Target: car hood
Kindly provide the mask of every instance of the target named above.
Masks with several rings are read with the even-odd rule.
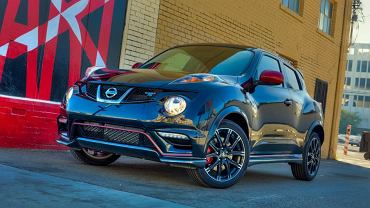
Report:
[[[171,86],[176,85],[177,84],[172,82],[190,74],[178,73],[177,72],[159,71],[152,69],[127,69],[113,70],[105,68],[99,68],[89,75],[88,80],[96,80],[107,82],[122,83],[132,85],[137,85],[151,87],[155,88],[159,87],[167,87],[171,82]],[[219,81],[225,82],[230,79],[223,76],[217,76]],[[195,83],[188,83],[191,84],[197,84]],[[185,85],[182,82],[181,85]]]

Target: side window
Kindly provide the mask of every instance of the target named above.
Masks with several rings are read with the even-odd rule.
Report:
[[[286,65],[284,63],[284,69],[286,77],[285,78],[285,82],[287,83],[287,87],[295,90],[299,90],[301,89],[299,81],[298,81],[296,72],[292,69]]]
[[[257,76],[259,77],[262,72],[262,71],[267,70],[271,70],[281,72],[279,65],[279,62],[275,59],[271,57],[267,56],[263,56],[257,68]]]
[[[257,77],[259,78],[261,74],[264,70],[269,70],[281,72],[278,60],[269,56],[264,55],[261,59],[259,64],[257,68]],[[280,87],[284,86],[282,84],[280,84],[282,85],[276,85]]]

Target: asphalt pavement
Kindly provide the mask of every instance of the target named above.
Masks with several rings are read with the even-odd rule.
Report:
[[[337,161],[323,161],[316,179],[310,182],[294,180],[288,164],[268,164],[252,166],[239,183],[230,188],[221,190],[202,187],[193,182],[183,169],[144,160],[122,157],[112,165],[105,167],[90,166],[76,162],[68,152],[38,151],[7,149],[0,149],[0,207],[72,207],[133,207],[250,207],[302,207],[323,207],[327,208],[350,207],[370,207],[370,169]]]

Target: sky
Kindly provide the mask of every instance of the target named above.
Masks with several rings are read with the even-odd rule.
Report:
[[[364,22],[360,22],[359,25],[359,30],[357,30],[355,26],[354,30],[355,28],[353,35],[354,36],[353,38],[355,39],[357,35],[356,43],[370,43],[370,0],[362,0],[363,12],[364,16]]]

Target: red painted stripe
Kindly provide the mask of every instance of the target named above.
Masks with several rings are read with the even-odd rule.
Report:
[[[52,82],[52,78],[54,66],[55,57],[56,53],[57,42],[57,38],[55,38],[45,44],[44,52],[44,56],[42,62],[42,72],[40,82],[39,94],[38,99],[49,100],[50,98],[51,88]]]
[[[33,49],[35,50],[29,52],[27,55],[27,70],[26,89],[26,97],[31,98],[36,98],[38,93],[37,84],[37,63],[38,51],[37,49]]]
[[[107,3],[104,6],[101,24],[100,31],[98,47],[98,49],[102,57],[106,64],[107,61],[109,46],[111,29],[112,25],[113,12],[114,8],[114,0],[112,0]]]

